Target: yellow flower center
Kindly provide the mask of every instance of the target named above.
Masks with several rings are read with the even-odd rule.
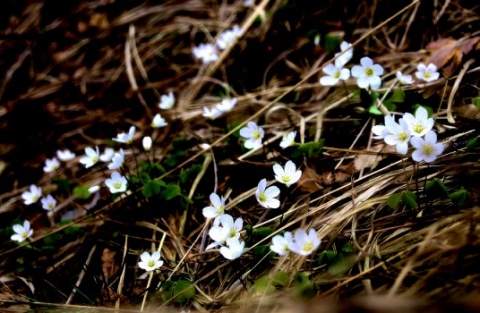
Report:
[[[314,246],[312,243],[305,243],[302,248],[303,251],[308,252],[313,250]]]
[[[341,72],[338,70],[334,73],[333,78],[338,79],[340,76]]]
[[[99,160],[99,158],[95,156],[96,157],[92,157],[91,161],[92,159],[92,163],[97,163]]]
[[[253,138],[257,140],[261,138],[261,135],[259,131],[258,130],[255,130],[254,132],[253,130],[252,137]]]
[[[364,71],[367,76],[374,76],[374,71],[373,69],[368,67],[368,69],[367,67]]]
[[[228,237],[232,238],[236,237],[237,233],[237,230],[233,228],[230,230],[230,236]]]
[[[424,78],[429,79],[431,77],[431,73],[428,71],[426,71],[423,73],[424,77]]]
[[[267,199],[267,195],[266,197],[265,193],[260,193],[259,198],[260,202],[265,202]]]
[[[282,182],[286,183],[290,182],[291,178],[288,176],[286,175],[284,175],[281,177],[282,181]]]
[[[224,206],[222,205],[220,205],[217,210],[216,213],[218,214],[222,214],[224,211]]]
[[[122,183],[120,182],[115,182],[113,185],[114,188],[117,189],[121,189],[122,185]]]
[[[427,156],[431,155],[434,151],[434,149],[431,144],[427,144],[422,147],[422,153]]]
[[[150,260],[147,262],[147,266],[151,268],[155,267],[156,263],[156,261],[154,260]]]
[[[28,237],[28,234],[25,230],[21,235],[22,238],[25,239]]]
[[[415,125],[413,129],[415,133],[419,134],[423,132],[425,128],[424,127],[423,125],[419,124],[417,125]]]
[[[402,132],[398,134],[398,139],[402,142],[406,140],[407,140],[408,136],[409,135],[405,132]]]

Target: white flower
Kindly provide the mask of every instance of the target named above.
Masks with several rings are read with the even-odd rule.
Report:
[[[242,36],[242,32],[241,28],[237,25],[233,25],[235,26],[230,30],[227,30],[221,33],[218,38],[216,42],[217,46],[222,50],[226,49],[231,45],[239,38]]]
[[[209,230],[209,236],[214,242],[208,246],[207,246],[206,250],[208,250],[219,245],[223,244],[230,238],[240,238],[240,232],[243,227],[243,218],[238,218],[234,221],[232,216],[228,214],[224,214],[216,218],[214,222],[214,226]]]
[[[245,148],[250,149],[257,149],[261,147],[262,145],[262,140],[264,136],[264,130],[255,123],[251,121],[247,123],[247,127],[240,129],[240,135],[245,138],[247,139],[244,144]]]
[[[149,136],[145,136],[142,141],[142,144],[145,151],[149,151],[151,149],[152,145],[152,138]]]
[[[204,106],[203,108],[204,114],[203,112],[203,116],[212,119],[214,119],[220,116],[223,112],[218,109],[219,108],[213,107],[210,110],[208,107]]]
[[[321,77],[319,83],[324,86],[332,86],[338,83],[339,80],[347,80],[350,76],[350,71],[347,69],[343,68],[342,69],[343,65],[339,66],[329,63],[331,64],[326,65],[322,70],[328,76],[325,76]]]
[[[167,95],[163,95],[161,96],[161,100],[159,104],[159,107],[162,109],[169,110],[167,109],[172,109],[172,106],[173,108],[175,102],[175,98],[172,92],[168,92],[170,93]]]
[[[270,247],[270,249],[280,255],[286,255],[291,250],[290,248],[293,243],[293,239],[292,234],[291,232],[285,232],[284,236],[278,235],[274,236],[272,239],[272,244]]]
[[[53,157],[55,158],[49,159],[47,159],[45,165],[43,169],[45,173],[49,173],[55,171],[59,168],[60,164],[57,158]]]
[[[123,149],[119,149],[121,150],[117,153],[115,153],[112,159],[112,161],[108,166],[108,167],[110,170],[114,170],[120,168],[122,165],[125,159],[125,157]]]
[[[113,138],[114,141],[127,144],[131,144],[132,143],[134,134],[136,129],[135,126],[131,126],[128,133],[123,132],[119,134],[118,133],[116,138]]]
[[[161,254],[160,256],[160,252],[156,251],[151,254],[147,252],[143,252],[140,256],[141,261],[138,264],[139,267],[147,271],[151,271],[155,270],[159,268],[163,265],[164,262],[160,260]]]
[[[266,179],[262,179],[259,183],[256,192],[256,196],[257,200],[262,207],[268,208],[272,208],[274,209],[279,207],[280,206],[280,202],[278,199],[274,199],[280,194],[280,190],[277,186],[272,186],[266,189]]]
[[[281,142],[280,143],[280,147],[284,149],[290,146],[296,145],[295,144],[295,138],[297,133],[295,130],[284,135]]]
[[[386,120],[385,127],[389,134],[384,137],[385,142],[389,145],[396,145],[396,151],[401,154],[405,155],[408,151],[408,143],[411,137],[410,133],[409,128],[406,122],[401,118],[398,123],[395,122],[393,118],[392,119]]]
[[[75,154],[70,151],[71,150],[66,149],[64,150],[59,150],[56,152],[58,159],[60,159],[62,161],[68,161],[73,159],[74,157],[75,159]]]
[[[26,239],[32,236],[33,232],[31,228],[30,222],[26,219],[23,224],[23,226],[20,224],[16,224],[12,227],[15,234],[11,236],[11,240],[22,242]]]
[[[434,131],[430,131],[425,134],[425,140],[420,137],[412,137],[411,142],[412,146],[416,149],[412,154],[412,159],[417,162],[419,162],[423,160],[428,163],[434,161],[437,157],[439,155],[443,152],[444,147],[442,143],[437,143],[437,136]]]
[[[158,128],[163,127],[167,125],[167,122],[162,118],[160,114],[156,114],[153,119],[151,126],[153,128]]]
[[[42,191],[41,187],[38,187],[32,184],[30,187],[30,191],[26,191],[22,193],[21,197],[24,199],[24,203],[27,205],[29,205],[37,202],[41,196],[42,195]]]
[[[212,206],[205,207],[202,212],[205,218],[215,218],[224,214],[225,206],[225,200],[223,196],[219,197],[217,194],[213,193],[209,197],[212,204]]]
[[[226,247],[224,246],[220,248],[220,252],[226,259],[233,260],[239,258],[243,253],[245,242],[241,241],[237,238],[231,238],[227,240],[227,245]]]
[[[341,53],[336,53],[335,56],[337,58],[335,62],[336,66],[341,67],[345,66],[351,59],[353,56],[353,49],[352,44],[347,42],[343,41],[340,46],[341,52],[347,51],[342,55],[338,57],[337,56]]]
[[[418,79],[423,80],[426,82],[431,82],[438,79],[439,77],[439,73],[437,72],[437,68],[434,63],[429,63],[426,67],[424,63],[420,63],[417,67],[417,71],[415,75]]]
[[[127,188],[127,179],[119,173],[115,171],[116,172],[112,172],[111,177],[111,178],[105,180],[105,185],[109,188],[111,193],[114,193],[125,192]]]
[[[381,84],[381,80],[380,76],[382,75],[384,71],[382,67],[378,64],[374,64],[372,59],[368,57],[363,57],[360,61],[361,65],[357,65],[353,66],[351,72],[352,76],[357,78],[357,83],[360,88],[366,89],[370,86],[372,90],[377,90]]]
[[[102,162],[107,162],[111,161],[115,153],[114,149],[112,148],[107,148],[103,151],[105,152],[99,156],[101,157],[99,157]]]
[[[196,59],[201,59],[204,64],[206,64],[218,60],[218,56],[216,47],[212,44],[201,44],[198,46],[193,48],[192,51]]]
[[[422,107],[418,107],[416,111],[414,116],[410,113],[405,113],[403,117],[407,124],[412,135],[413,136],[421,136],[425,135],[428,131],[432,130],[434,124],[434,120],[432,118],[428,118],[428,113],[426,109]]]
[[[42,207],[44,209],[48,211],[53,211],[56,206],[57,202],[53,197],[53,196],[49,194],[41,199]]]
[[[285,169],[284,169],[278,164],[273,165],[273,170],[275,174],[275,179],[279,182],[284,184],[288,187],[293,184],[297,182],[300,178],[302,174],[302,171],[298,170],[297,172],[296,167],[296,166],[292,161],[288,161],[285,165]]]
[[[92,194],[98,191],[99,189],[100,191],[100,186],[96,185],[91,187],[88,189],[88,191],[91,195]]]
[[[255,2],[254,4],[254,0],[245,0],[242,5],[246,7],[249,7],[254,6]]]
[[[396,74],[396,76],[401,85],[406,85],[411,84],[413,83],[413,79],[411,75],[404,75],[399,71],[397,71]]]
[[[311,254],[315,250],[317,249],[321,242],[318,238],[316,231],[311,228],[308,234],[304,229],[297,229],[294,234],[294,242],[290,247],[291,251],[304,256]]]
[[[230,99],[223,99],[220,104],[219,102],[215,107],[215,108],[224,113],[227,112],[231,111],[233,109],[237,102],[237,100],[236,98],[232,98]]]

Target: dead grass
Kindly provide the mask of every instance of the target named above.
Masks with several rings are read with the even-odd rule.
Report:
[[[53,15],[50,4],[35,0],[25,7],[12,0],[2,4],[11,15],[1,27],[0,48],[5,56],[0,62],[2,76],[0,128],[0,193],[2,224],[0,257],[1,307],[10,311],[31,309],[109,312],[115,309],[138,312],[144,295],[149,299],[145,311],[276,311],[341,312],[359,309],[385,311],[385,302],[405,311],[419,312],[436,301],[445,301],[439,312],[451,306],[462,309],[478,308],[478,301],[469,301],[479,290],[479,149],[466,150],[465,143],[479,134],[478,111],[470,99],[478,95],[479,7],[467,1],[426,2],[364,1],[355,7],[341,1],[324,2],[264,0],[252,8],[243,8],[240,1],[207,2],[198,0],[170,1],[159,4],[100,0],[63,5],[64,15]],[[154,158],[163,164],[178,150],[186,151],[179,161],[156,179],[178,180],[179,174],[195,164],[203,166],[182,188],[182,192],[194,201],[181,210],[178,203],[146,201],[139,190],[133,190],[124,197],[111,198],[107,190],[89,201],[80,201],[70,194],[61,193],[61,204],[49,218],[42,209],[24,206],[19,195],[33,183],[42,185],[45,194],[57,190],[57,184],[41,171],[44,160],[60,148],[69,148],[80,155],[87,145],[113,145],[111,138],[131,125],[137,126],[136,142],[152,133],[149,127],[161,95],[172,90],[178,99],[174,110],[162,112],[170,126],[154,131],[156,142]],[[324,88],[317,83],[322,69],[334,55],[313,43],[312,32],[335,33],[355,44],[354,64],[363,55],[371,56],[387,70],[381,91],[387,99],[396,69],[412,74],[417,63],[432,60],[443,70],[443,77],[432,83],[403,88],[410,96],[396,108],[400,112],[410,111],[413,104],[420,103],[434,109],[439,136],[448,148],[435,164],[415,166],[408,158],[401,160],[390,148],[371,140],[370,127],[384,121],[364,112],[367,103],[354,92],[358,88],[353,80],[339,88]],[[326,139],[322,155],[301,159],[303,179],[289,190],[282,189],[283,210],[279,212],[260,210],[253,199],[257,181],[271,176],[271,165],[288,160],[289,154],[277,147],[283,132],[298,129],[301,143]],[[275,232],[259,239],[244,231],[241,236],[251,238],[242,258],[229,262],[216,251],[204,251],[207,225],[201,212],[213,190],[228,195],[227,211],[235,217],[242,217],[254,230],[269,226]],[[256,250],[270,244],[272,235],[301,226],[315,229],[322,241],[319,251],[340,251],[349,243],[343,270],[318,261],[318,257],[264,257]],[[234,24],[239,24],[246,34],[213,64],[201,65],[192,58],[191,48],[199,43],[207,42]],[[265,151],[244,151],[235,133],[250,120],[259,121],[268,133]],[[196,295],[182,305],[162,299],[157,284],[170,279],[192,281]],[[140,252],[160,249],[165,263],[146,294],[148,276],[136,266]],[[425,180],[440,179],[451,193],[463,187],[470,195],[465,203],[457,206],[447,198],[431,196],[423,190]],[[104,180],[104,167],[86,170],[72,162],[63,172],[75,184],[97,185]],[[225,117],[211,122],[202,117],[202,108],[218,102],[225,95],[239,98],[237,107]],[[288,285],[270,294],[255,292],[252,286],[260,277],[283,271],[289,275]],[[16,245],[9,240],[13,221],[30,219],[35,231],[32,242]],[[394,211],[386,204],[389,195],[405,190],[418,191],[418,209],[402,206]],[[313,302],[305,302],[294,282],[296,273],[304,273],[313,284]],[[51,223],[65,211],[74,209],[76,215],[66,224]],[[132,169],[147,156],[139,153],[139,160],[129,159]],[[186,140],[180,149],[171,143],[180,137]],[[50,238],[56,238],[50,249],[43,249]],[[138,153],[141,145],[136,145],[127,152]],[[210,148],[198,147],[202,143],[210,143]]]

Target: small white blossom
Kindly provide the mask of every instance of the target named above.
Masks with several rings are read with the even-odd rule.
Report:
[[[161,257],[160,252],[156,251],[151,254],[147,252],[143,252],[140,256],[141,261],[138,264],[139,267],[147,271],[147,272],[155,270],[161,267],[164,262],[159,258]]]
[[[328,76],[324,76],[320,78],[319,83],[324,86],[332,86],[338,83],[339,80],[347,80],[350,76],[350,72],[348,69],[342,68],[344,66],[339,66],[330,63],[330,64],[326,65],[322,70]]]
[[[102,162],[107,162],[111,161],[115,153],[114,149],[112,148],[107,148],[103,151],[105,152],[99,156],[101,157],[99,157]]]
[[[250,7],[255,5],[254,0],[245,0],[242,5],[245,7]]]
[[[381,84],[381,80],[380,76],[383,75],[384,69],[378,64],[374,64],[372,59],[368,57],[363,57],[360,61],[361,65],[357,65],[353,66],[351,72],[352,76],[357,78],[357,83],[360,88],[366,89],[370,86],[372,90],[377,90]]]
[[[209,230],[209,236],[214,242],[208,246],[207,245],[206,251],[212,248],[223,244],[230,238],[240,238],[240,233],[243,227],[243,218],[238,218],[234,221],[232,216],[228,214],[224,214],[217,218],[214,222],[214,226]]]
[[[112,172],[111,177],[111,178],[105,180],[106,185],[109,189],[111,193],[116,193],[125,192],[127,189],[127,179],[119,173],[115,171],[116,172]]]
[[[57,170],[59,168],[60,164],[57,158],[55,157],[51,159],[47,159],[44,167],[43,168],[44,172],[47,173],[53,172]]]
[[[53,197],[53,196],[49,194],[41,199],[42,207],[44,209],[48,211],[51,211],[55,209],[57,202]]]
[[[270,247],[270,249],[280,255],[284,255],[288,254],[289,251],[290,253],[291,248],[290,248],[293,243],[293,237],[291,232],[285,232],[284,236],[278,235],[274,236],[272,239],[272,244]]]
[[[96,185],[91,187],[88,189],[88,191],[91,195],[92,194],[98,191],[99,189],[100,191],[100,186]]]
[[[298,170],[297,172],[296,167],[296,166],[292,161],[288,161],[285,165],[285,169],[280,166],[282,165],[276,164],[273,166],[273,170],[275,174],[275,179],[279,182],[284,184],[288,187],[293,184],[297,182],[300,178],[302,174],[302,171]]]
[[[169,92],[169,94],[167,95],[163,95],[161,96],[161,100],[159,104],[159,107],[162,109],[169,110],[167,109],[172,109],[175,103],[175,98],[173,92]]]
[[[67,161],[71,160],[75,158],[75,154],[70,151],[71,150],[66,149],[64,150],[59,150],[56,152],[58,159],[60,159],[62,161]]]
[[[132,143],[136,128],[134,127],[136,126],[131,126],[128,133],[123,132],[119,134],[118,134],[116,138],[113,138],[114,141],[127,144],[131,144]]]
[[[262,179],[259,183],[256,192],[256,196],[257,200],[262,207],[275,209],[279,207],[280,206],[280,202],[279,200],[274,197],[276,197],[280,194],[280,190],[279,188],[275,186],[271,186],[268,188],[266,188],[266,179]]]
[[[289,132],[283,136],[282,140],[280,143],[280,147],[283,149],[295,145],[295,139],[297,132],[295,131],[291,131],[293,132]]]
[[[153,119],[151,126],[153,128],[158,128],[163,127],[167,125],[167,122],[162,118],[160,114],[156,114]]]
[[[24,203],[27,205],[29,205],[37,202],[40,198],[42,194],[42,188],[40,187],[38,187],[32,184],[30,187],[30,191],[26,191],[22,193],[21,197],[24,199]]]
[[[23,224],[24,225],[18,224],[16,224],[12,227],[15,234],[11,236],[11,240],[22,242],[26,239],[32,236],[33,232],[33,228],[32,230],[31,227],[29,220],[25,220]]]
[[[225,200],[223,196],[219,197],[217,194],[213,193],[209,197],[212,204],[212,206],[208,206],[204,208],[202,212],[205,218],[216,218],[224,214],[225,206]]]
[[[336,53],[335,56],[337,58],[335,62],[336,66],[341,67],[345,66],[351,59],[353,56],[353,48],[352,44],[347,42],[343,41],[340,46],[341,52],[347,51],[342,55],[341,56],[337,56],[341,53]]]
[[[210,63],[218,60],[218,54],[215,45],[211,44],[200,44],[199,46],[195,47],[194,47],[192,51],[196,59],[201,59],[204,64]]]
[[[204,114],[203,112],[203,116],[212,119],[214,119],[220,116],[223,112],[218,109],[219,108],[213,107],[210,110],[208,107],[204,106],[203,108]]]
[[[412,76],[413,75],[405,75],[400,72],[401,71],[397,71],[396,74],[396,76],[401,85],[405,85],[412,84],[414,82]]]
[[[245,138],[247,139],[244,144],[245,148],[250,149],[257,149],[261,147],[262,145],[262,140],[264,136],[264,130],[255,123],[251,121],[247,123],[247,127],[240,129],[240,135]]]
[[[437,72],[437,68],[435,64],[431,63],[429,63],[426,67],[424,63],[420,63],[417,67],[417,73],[416,71],[415,75],[417,78],[426,82],[431,82],[438,79],[440,74]]]
[[[430,131],[425,134],[425,140],[420,137],[414,137],[410,140],[412,145],[415,149],[412,155],[412,159],[417,162],[421,162],[423,160],[428,163],[433,162],[437,157],[439,155],[443,152],[444,147],[442,143],[437,143],[437,136],[434,131]]]
[[[409,129],[412,136],[422,136],[424,135],[433,128],[434,122],[433,118],[428,118],[428,113],[426,109],[422,107],[418,107],[416,111],[414,116],[410,113],[405,113],[403,118],[407,124]]]
[[[227,245],[220,248],[220,252],[226,259],[233,260],[238,258],[242,255],[244,250],[245,242],[241,241],[237,238],[230,238],[226,241]]]
[[[152,138],[149,136],[145,136],[142,141],[142,144],[145,151],[149,151],[151,149],[152,145]]]
[[[227,30],[221,33],[218,38],[216,42],[217,46],[222,50],[226,49],[233,44],[236,40],[242,36],[242,32],[241,28],[237,25],[233,25],[235,26],[231,30]]]
[[[385,142],[389,145],[396,145],[396,151],[404,156],[408,151],[408,144],[410,140],[411,135],[410,134],[409,128],[406,122],[401,118],[397,124],[393,119],[386,120],[385,127],[389,134],[384,137]]]
[[[115,153],[112,159],[112,161],[108,166],[109,169],[112,170],[119,169],[122,165],[125,159],[125,155],[123,149],[119,149],[121,150],[117,153]]]
[[[224,113],[227,112],[231,111],[233,109],[237,102],[237,100],[236,98],[232,98],[230,99],[223,99],[220,104],[219,102],[215,107],[215,108]]]
[[[312,228],[308,233],[303,229],[297,229],[294,233],[294,242],[290,247],[291,251],[304,256],[309,255],[315,250],[317,249],[321,242],[318,238],[316,231]]]

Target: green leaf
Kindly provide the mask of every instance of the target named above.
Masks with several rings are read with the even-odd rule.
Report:
[[[370,114],[379,116],[383,114],[382,113],[376,106],[372,105],[368,108],[368,111]]]
[[[175,282],[173,288],[172,293],[176,303],[182,303],[188,300],[194,296],[195,294],[195,289],[192,283],[188,281],[182,280],[178,280],[180,281]]]
[[[480,110],[480,96],[478,97],[472,98],[472,104],[473,104],[478,108],[476,109]]]
[[[151,180],[145,184],[142,189],[142,193],[145,197],[149,198],[160,193],[161,187],[161,185],[159,181],[153,180]]]
[[[434,180],[428,181],[425,185],[425,191],[431,194],[438,195],[446,197],[449,197],[449,193],[448,190],[444,184],[437,178],[432,179]]]
[[[272,284],[275,286],[278,286],[285,287],[288,285],[289,281],[289,276],[286,272],[282,271],[280,271],[275,274]]]
[[[273,293],[276,289],[272,284],[270,281],[270,280],[269,276],[263,276],[258,279],[255,282],[253,286],[253,287],[255,291],[256,292],[260,294],[269,294]]]
[[[450,199],[455,205],[459,206],[464,204],[468,196],[468,191],[461,187],[460,189],[451,194],[450,195]]]
[[[387,200],[387,204],[392,208],[394,209],[398,209],[402,200],[402,193],[395,193],[391,195],[390,195]]]
[[[299,156],[303,154],[306,154],[308,158],[317,157],[321,156],[322,151],[323,149],[324,139],[320,139],[319,141],[315,142],[314,141],[305,143],[298,146],[296,150],[292,153],[292,157],[294,158]]]
[[[82,199],[87,199],[89,198],[91,194],[90,195],[89,189],[90,187],[86,185],[80,185],[82,186],[77,186],[73,189],[73,193],[77,198]]]
[[[394,90],[392,94],[388,99],[388,101],[395,103],[403,103],[405,99],[405,94],[403,90],[399,88]]]
[[[310,284],[311,283],[308,277],[303,273],[297,273],[294,277],[294,278],[293,282],[295,286],[306,284]]]
[[[411,208],[415,209],[418,208],[417,199],[416,195],[413,193],[409,191],[404,191],[403,193],[403,197],[402,199],[403,203]]]
[[[316,293],[315,286],[313,283],[310,282],[305,284],[295,286],[293,290],[293,297],[298,301],[306,301],[311,299],[315,297]]]
[[[169,183],[165,188],[165,189],[161,191],[160,196],[162,198],[165,200],[170,200],[175,197],[181,195],[181,190],[180,186],[174,183]]]
[[[348,242],[344,244],[343,244],[340,250],[341,252],[346,253],[354,253],[355,251],[355,250],[352,244]]]
[[[327,270],[329,274],[334,275],[342,275],[348,272],[355,264],[357,260],[357,256],[355,254],[341,253],[337,255],[337,256],[332,262],[330,266],[328,266]]]
[[[466,146],[467,150],[471,150],[475,148],[478,144],[478,136],[476,137],[471,139],[467,142]]]
[[[340,45],[341,41],[341,39],[339,36],[335,35],[331,35],[327,34],[325,37],[325,50],[330,51],[336,50]]]
[[[393,112],[396,111],[397,106],[392,102],[388,100],[385,100],[383,103],[385,107],[386,107],[389,112]]]
[[[252,251],[255,256],[262,257],[268,254],[271,250],[269,245],[256,245],[252,250]],[[272,252],[272,257],[273,259],[274,255]]]
[[[318,255],[318,261],[320,266],[329,264],[332,259],[338,254],[332,250],[325,250],[327,251],[320,252]]]
[[[259,240],[265,238],[271,234],[273,233],[273,229],[269,227],[258,227],[260,228],[253,229],[253,235],[258,238],[256,239]]]

